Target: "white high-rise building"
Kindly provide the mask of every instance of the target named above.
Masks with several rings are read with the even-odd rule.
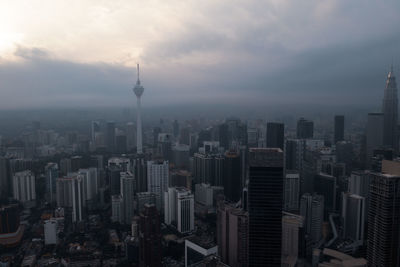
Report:
[[[163,203],[163,199],[164,192],[166,192],[168,188],[169,182],[169,165],[168,161],[154,162],[156,161],[147,161],[147,179],[148,187],[147,185],[148,192],[154,193],[157,195],[157,199],[156,203],[157,209],[161,211],[161,208],[164,207]]]
[[[85,201],[94,201],[98,193],[98,177],[97,168],[91,168],[87,169],[80,169],[78,173],[82,176],[84,189],[86,194],[85,193],[86,198]]]
[[[14,174],[13,179],[13,195],[14,199],[18,200],[24,203],[25,202],[34,201],[36,198],[35,178],[34,174],[30,171],[21,171],[23,172],[18,172]]]
[[[137,81],[135,86],[133,90],[137,98],[137,146],[137,151],[138,155],[143,153],[142,148],[142,131],[141,112],[141,97],[144,91],[144,87],[141,84],[139,77],[139,64],[137,64]]]
[[[121,193],[123,205],[124,221],[125,224],[130,224],[134,215],[134,201],[135,187],[136,181],[132,173],[130,172],[122,172],[120,173],[121,189]]]
[[[46,165],[45,169],[46,181],[46,194],[47,198],[51,203],[55,202],[56,190],[56,181],[59,175],[58,164],[56,163],[51,163],[51,162]]]
[[[190,232],[194,230],[194,197],[189,190],[183,187],[170,187],[167,192],[164,192],[164,207],[165,223],[171,225],[169,224],[174,224],[178,231],[182,233],[186,233]]]

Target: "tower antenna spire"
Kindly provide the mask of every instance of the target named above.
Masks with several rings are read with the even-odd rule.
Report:
[[[140,80],[139,77],[140,74],[139,69],[139,63],[137,63],[137,79]]]

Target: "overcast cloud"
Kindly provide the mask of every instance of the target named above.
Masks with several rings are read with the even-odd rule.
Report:
[[[373,1],[365,0],[340,1],[326,0],[216,1],[50,1],[0,1],[0,109],[55,107],[129,106],[134,105],[132,89],[136,79],[135,62],[141,63],[141,79],[145,89],[142,105],[151,106],[173,105],[190,103],[227,104],[236,105],[240,100],[245,105],[291,104],[324,103],[343,105],[380,105],[386,75],[393,60],[397,76],[400,63],[400,0]]]

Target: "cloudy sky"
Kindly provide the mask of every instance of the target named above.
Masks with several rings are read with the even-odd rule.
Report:
[[[396,74],[400,75],[400,0],[305,0],[269,0],[264,1],[242,0],[116,0],[110,1],[92,0],[38,0],[14,1],[0,0],[0,109],[12,109],[50,107],[134,106],[132,88],[136,79],[135,65],[138,61],[141,66],[141,79],[145,89],[142,103],[148,107],[197,103],[236,105],[240,100],[244,105],[293,104],[325,103],[343,105],[380,105],[387,72],[394,61]]]

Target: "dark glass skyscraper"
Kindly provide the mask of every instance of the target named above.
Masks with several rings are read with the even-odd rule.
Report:
[[[279,148],[283,150],[284,144],[284,124],[282,123],[269,122],[268,124],[267,122],[267,135],[266,133],[267,138],[266,142],[268,148]]]
[[[379,267],[390,266],[400,266],[399,242],[400,228],[399,229],[400,219],[400,177],[394,175],[373,173],[371,176],[371,181],[369,197],[370,197],[370,203],[368,217],[367,259],[369,266],[375,266]]]
[[[297,138],[300,139],[304,139],[313,138],[314,123],[311,121],[307,120],[303,118],[300,118],[297,123]]]
[[[241,175],[241,171],[240,156],[237,152],[233,151],[229,151],[225,153],[224,160],[224,164],[223,183],[225,196],[230,200],[235,202],[239,201],[242,192]]]
[[[281,266],[282,211],[283,207],[283,153],[281,149],[277,148],[251,148],[249,152],[249,172],[248,195],[249,225],[249,237],[248,258],[249,266]]]
[[[139,241],[140,245],[139,250],[139,266],[144,267],[162,267],[161,260],[162,256],[161,251],[161,234],[160,217],[156,208],[155,204],[145,204],[143,212],[140,214],[139,231]]]
[[[336,115],[334,118],[334,142],[335,144],[340,141],[343,141],[344,139],[344,116],[342,115]]]
[[[387,77],[386,86],[384,93],[383,106],[382,111],[384,114],[384,125],[383,138],[383,142],[386,147],[391,148],[397,153],[398,151],[398,135],[397,133],[398,129],[397,125],[398,121],[398,103],[397,90],[397,86],[395,78],[393,71],[393,66]]]

